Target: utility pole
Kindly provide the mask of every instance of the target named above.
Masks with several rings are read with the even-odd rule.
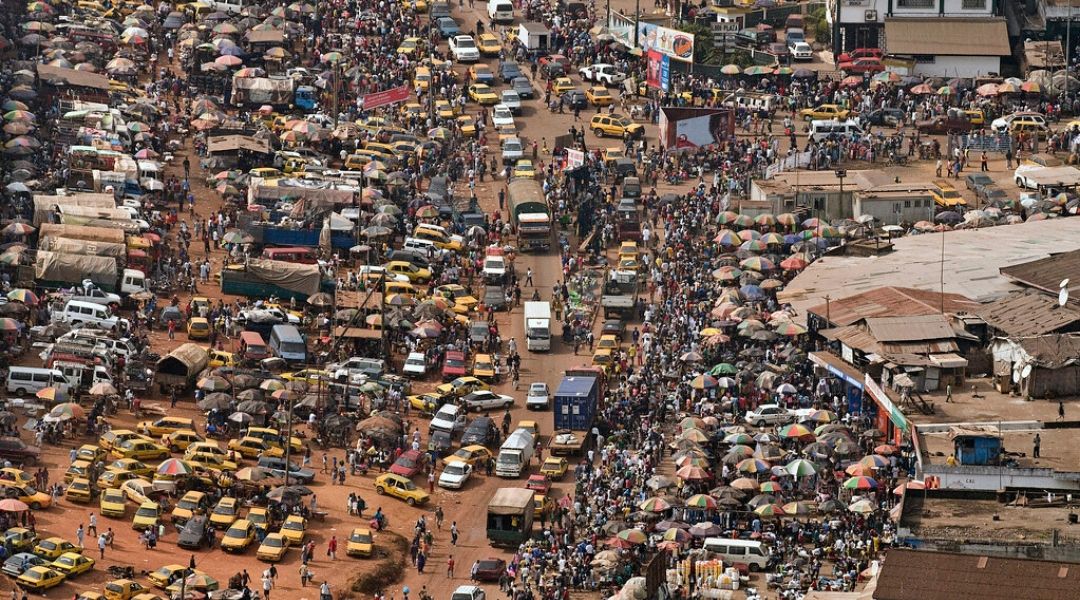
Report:
[[[640,0],[635,0],[634,28],[634,46],[635,48],[639,46],[639,33],[640,11]]]

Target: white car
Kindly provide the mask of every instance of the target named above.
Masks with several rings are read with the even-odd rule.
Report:
[[[521,139],[516,137],[504,140],[502,144],[502,158],[504,164],[512,164],[524,157],[524,147]]]
[[[992,120],[991,127],[994,132],[1001,133],[1008,131],[1011,124],[1016,118],[1022,118],[1026,121],[1031,121],[1046,126],[1045,116],[1040,113],[1030,112],[1017,112]]]
[[[548,385],[543,382],[535,382],[530,385],[527,393],[525,405],[527,409],[533,409],[544,410],[548,408],[550,398]]]
[[[513,397],[506,395],[499,394],[486,390],[482,390],[469,393],[463,399],[466,409],[470,411],[481,411],[499,408],[510,408],[514,403]]]
[[[482,270],[485,278],[501,281],[505,277],[506,271],[506,264],[505,259],[501,256],[487,256],[484,261]]]
[[[492,121],[495,127],[498,128],[505,126],[514,126],[514,118],[512,112],[508,106],[504,104],[498,104],[493,107],[492,116]]]
[[[610,85],[621,83],[626,79],[626,75],[617,71],[614,65],[606,63],[597,63],[590,66],[579,69],[579,74],[583,80]]]
[[[439,476],[438,481],[438,485],[443,488],[456,489],[462,488],[469,478],[472,472],[472,468],[468,463],[455,461],[446,464]]]
[[[378,265],[361,265],[358,271],[358,277],[363,278],[370,275],[369,279],[377,279],[381,276],[385,276],[387,281],[392,281],[408,283],[410,280],[406,275],[398,273],[387,273],[385,267]]]
[[[511,89],[502,91],[500,96],[501,102],[500,104],[505,106],[510,109],[510,112],[515,115],[520,113],[522,107],[521,102],[521,98],[518,92]]]
[[[480,52],[473,37],[468,35],[458,35],[449,38],[449,48],[455,60],[459,62],[474,62],[480,60]]]
[[[788,423],[794,420],[794,415],[787,409],[775,404],[766,404],[760,405],[757,409],[747,412],[745,419],[745,423],[758,427],[763,427],[767,425],[780,425]]]
[[[296,325],[300,325],[300,318],[293,314],[282,310],[278,308],[258,308],[245,311],[241,311],[238,315],[241,321],[247,321],[253,318],[257,320],[261,317],[265,318],[266,314],[281,322]]]
[[[808,43],[801,41],[796,42],[789,43],[789,50],[794,60],[798,61],[813,60],[813,53],[812,48]]]
[[[89,290],[83,290],[84,293],[75,295],[71,299],[85,302],[89,302],[103,305],[120,304],[122,299],[118,294],[107,292],[98,288],[93,288]]]
[[[406,359],[401,372],[406,376],[415,377],[423,377],[426,373],[426,359],[424,353],[420,352],[411,352]]]

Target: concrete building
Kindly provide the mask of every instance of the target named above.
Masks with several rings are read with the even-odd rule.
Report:
[[[881,171],[863,170],[847,170],[843,179],[839,178],[834,170],[810,171],[784,171],[769,179],[754,180],[751,186],[750,201],[766,203],[773,208],[770,212],[776,214],[791,212],[806,211],[811,216],[831,221],[838,219],[850,219],[856,216],[853,209],[855,194],[868,191],[893,183],[893,178]]]
[[[876,222],[885,225],[899,225],[903,223],[912,224],[922,220],[932,220],[935,213],[935,204],[928,187],[924,185],[892,184],[857,192],[853,196],[853,212],[855,220],[865,216],[872,216]]]

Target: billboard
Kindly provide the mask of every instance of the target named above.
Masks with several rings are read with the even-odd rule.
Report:
[[[645,52],[655,50],[672,59],[687,62],[693,62],[694,42],[695,35],[649,23],[638,22],[638,42]]]
[[[670,57],[661,54],[658,50],[649,50],[646,56],[647,60],[646,85],[650,87],[660,89],[665,92],[669,91],[670,85]]]
[[[363,106],[364,110],[369,110],[383,106],[390,105],[406,101],[409,97],[411,89],[409,85],[405,85],[380,91],[363,96]]]
[[[686,108],[664,107],[661,111],[659,122],[660,144],[665,148],[677,151],[685,151],[721,143],[729,139],[734,133],[734,112],[728,108]]]

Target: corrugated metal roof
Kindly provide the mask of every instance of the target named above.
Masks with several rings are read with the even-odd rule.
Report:
[[[889,54],[912,55],[984,56],[1009,56],[1011,52],[1006,22],[1003,18],[972,18],[954,17],[914,18],[906,16],[902,18],[886,18],[885,23],[885,33],[886,49]]]
[[[1016,340],[1027,355],[1031,357],[1035,364],[1042,367],[1054,369],[1074,363],[1080,359],[1080,335],[1071,335],[1052,334],[1048,335],[1027,337]]]
[[[878,342],[905,342],[955,339],[955,334],[946,317],[940,314],[922,315],[876,318],[869,318],[865,320],[870,333]]]
[[[1071,563],[990,557],[977,555],[925,551],[895,548],[889,551],[878,579],[873,600],[1042,600],[1058,600],[1077,597],[1077,591],[1080,587],[1080,565]]]
[[[1080,321],[1080,312],[1072,305],[1059,306],[1056,298],[1035,290],[1029,290],[1010,295],[980,307],[976,313],[992,327],[1010,336],[1031,336],[1057,332]]]
[[[806,310],[822,317],[827,317],[834,324],[839,326],[850,325],[862,319],[873,317],[891,317],[939,314],[943,304],[947,313],[974,312],[979,304],[959,294],[946,293],[943,298],[939,292],[913,288],[892,286],[885,286],[831,301],[827,304],[820,304]]]
[[[1061,282],[1066,279],[1071,280],[1068,288],[1072,291],[1080,290],[1080,249],[1056,254],[1036,260],[999,268],[1001,275],[1019,284],[1035,288],[1051,294],[1057,294]]]

